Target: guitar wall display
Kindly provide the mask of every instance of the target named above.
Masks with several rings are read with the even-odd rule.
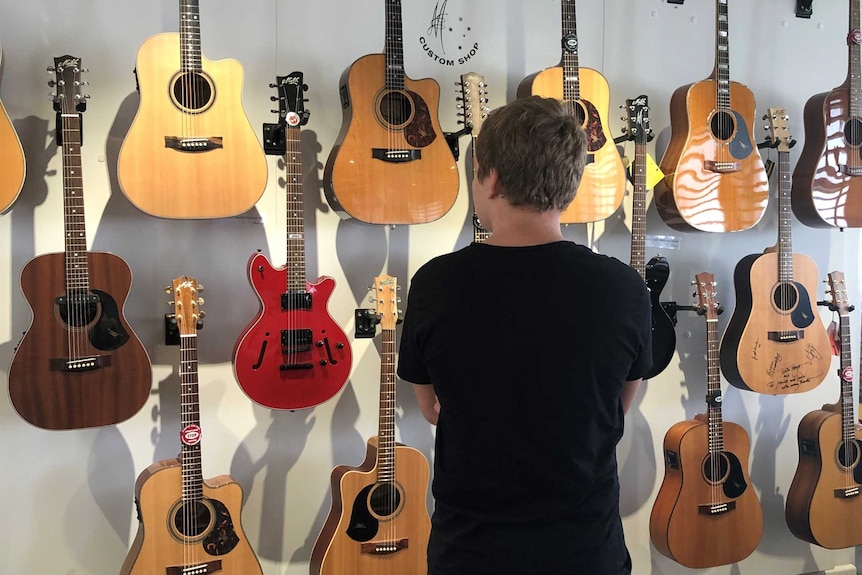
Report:
[[[81,124],[87,98],[81,91],[81,58],[65,55],[54,59],[55,81],[54,109],[57,113],[57,142],[62,150],[62,176],[64,195],[64,252],[40,255],[30,260],[21,271],[20,281],[23,293],[33,313],[32,322],[13,356],[9,372],[9,391],[11,402],[20,416],[37,427],[59,430],[104,426],[122,422],[139,411],[148,398],[152,380],[150,361],[146,351],[123,315],[125,300],[130,290],[132,278],[130,267],[119,257],[110,253],[88,251],[85,221],[81,150],[82,135]]]
[[[654,192],[657,211],[668,226],[681,231],[732,232],[750,229],[761,220],[768,204],[768,182],[760,155],[754,145],[753,128],[755,101],[749,88],[730,80],[730,65],[728,0],[716,0],[715,63],[713,72],[708,79],[683,86],[674,91],[670,102],[671,122],[671,138],[660,163],[665,178],[656,185]]]
[[[158,34],[147,39],[137,52],[136,73],[141,100],[137,113],[120,150],[117,168],[120,187],[132,204],[148,214],[164,218],[187,219],[217,218],[239,215],[251,209],[262,195],[267,181],[267,164],[262,148],[243,110],[241,96],[243,73],[241,65],[235,60],[209,61],[201,55],[200,13],[198,0],[179,0],[180,32]]]
[[[575,198],[562,214],[561,223],[585,223],[603,220],[611,216],[621,204],[625,191],[625,171],[620,155],[608,130],[608,118],[610,91],[607,80],[596,70],[579,66],[579,44],[577,32],[576,7],[574,0],[561,0],[562,26],[562,58],[560,64],[533,74],[523,79],[516,90],[518,98],[535,95],[560,99],[578,116],[587,135],[587,163]]]
[[[760,504],[749,477],[748,462],[750,447],[749,437],[740,425],[722,420],[721,376],[719,371],[717,326],[719,305],[716,297],[714,275],[700,272],[695,278],[698,300],[696,311],[705,317],[707,332],[707,411],[691,420],[682,421],[669,428],[664,439],[665,475],[650,515],[650,538],[659,552],[686,567],[696,569],[736,563],[749,556],[757,546],[763,530],[763,518]]]
[[[736,306],[721,341],[721,369],[727,380],[736,387],[765,394],[785,394],[805,392],[814,388],[825,379],[831,363],[830,342],[810,294],[816,294],[819,276],[815,262],[805,255],[792,252],[789,152],[793,142],[788,132],[786,111],[780,108],[770,108],[764,119],[768,122],[770,143],[777,146],[779,162],[778,207],[778,243],[763,253],[745,256],[736,266],[734,274]]]
[[[1,101],[0,104],[0,213],[7,211],[13,204],[19,195],[24,183],[26,168],[26,161],[20,141],[13,125]],[[2,47],[0,47],[0,63],[2,63]]]
[[[862,22],[860,18],[860,0],[849,0],[849,27],[847,41],[849,55],[848,73],[844,83],[831,91],[812,96],[805,104],[804,113],[805,140],[802,151],[793,173],[792,208],[798,219],[806,225],[816,227],[862,227],[862,221],[862,101],[862,55],[860,51]]]
[[[627,99],[625,108],[627,124],[625,130],[629,138],[635,142],[635,158],[632,166],[633,184],[632,231],[630,265],[640,274],[649,288],[652,314],[652,366],[643,379],[651,379],[663,371],[669,364],[673,357],[676,347],[676,336],[674,323],[660,303],[661,294],[670,274],[669,263],[664,256],[654,256],[645,264],[646,224],[646,144],[654,137],[649,122],[648,96],[642,95],[634,99]]]
[[[378,435],[368,439],[365,461],[358,467],[338,466],[331,473],[332,507],[312,550],[310,569],[311,575],[389,575],[422,574],[427,572],[427,547],[430,534],[430,522],[426,502],[430,471],[428,461],[419,450],[395,442],[396,405],[395,348],[395,330],[399,317],[396,277],[384,275],[375,278],[374,286],[376,309],[382,331],[379,426]]]
[[[804,416],[797,427],[799,462],[786,499],[785,516],[790,531],[798,538],[826,548],[835,549],[851,547],[862,544],[862,449],[862,436],[854,416],[853,369],[852,362],[850,328],[850,313],[854,307],[849,305],[843,272],[833,271],[828,275],[831,295],[831,308],[839,314],[840,365],[838,372],[840,383],[840,395],[838,403],[826,405]]]
[[[384,53],[367,55],[354,62],[341,76],[340,89],[343,118],[342,129],[330,154],[324,172],[324,186],[328,203],[339,213],[370,224],[418,224],[437,220],[451,209],[460,190],[457,165],[437,119],[440,90],[434,79],[411,80],[404,72],[401,0],[385,0],[386,28]]]
[[[279,121],[276,133],[285,142],[287,247],[287,263],[276,270],[262,253],[255,253],[248,261],[248,278],[260,303],[260,310],[236,342],[233,359],[234,371],[241,388],[254,401],[267,407],[278,409],[301,409],[315,406],[332,397],[345,385],[351,371],[352,355],[350,343],[343,331],[327,312],[327,304],[335,286],[335,280],[327,275],[307,283],[305,275],[305,239],[301,141],[301,126],[306,124],[310,112],[304,108],[304,86],[302,72],[294,72],[289,75],[276,77],[279,107]]]
[[[458,98],[460,115],[462,115],[465,128],[469,130],[472,142],[471,149],[473,160],[475,157],[477,140],[482,126],[490,111],[488,107],[487,86],[483,76],[472,72],[460,76],[460,94]],[[482,226],[474,209],[472,218],[473,230],[473,242],[480,243],[486,241],[490,235],[489,231]]]
[[[179,575],[238,574],[247,575],[262,574],[261,567],[243,531],[241,523],[242,487],[227,475],[220,475],[207,481],[203,480],[197,349],[197,331],[204,315],[200,308],[203,302],[199,295],[202,288],[194,277],[180,276],[165,291],[173,296],[174,316],[180,336],[181,437],[181,451],[178,458],[159,461],[146,468],[138,477],[135,487],[135,500],[139,522],[137,534],[120,571],[120,575],[149,575],[154,574]]]

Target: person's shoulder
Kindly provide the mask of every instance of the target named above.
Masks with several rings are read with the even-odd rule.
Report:
[[[413,277],[413,281],[420,280],[428,277],[432,278],[437,277],[442,273],[456,268],[473,257],[473,249],[474,243],[454,252],[444,254],[436,256],[422,265],[416,272]]]

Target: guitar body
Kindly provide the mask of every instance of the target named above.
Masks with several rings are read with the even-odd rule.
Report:
[[[338,466],[331,473],[332,507],[325,523],[315,543],[310,560],[310,574],[316,575],[421,575],[427,572],[427,547],[430,534],[430,521],[426,501],[429,478],[429,465],[423,454],[417,450],[400,444],[395,447],[395,467],[400,472],[394,483],[399,487],[400,497],[396,508],[385,516],[370,510],[377,476],[376,460],[378,448],[378,437],[369,438],[365,461],[358,467]]]
[[[349,376],[352,363],[352,351],[345,334],[328,313],[327,306],[336,282],[330,277],[321,277],[314,283],[306,283],[306,292],[311,294],[311,308],[284,310],[282,306],[282,296],[286,291],[288,271],[285,266],[274,269],[263,254],[255,254],[248,261],[248,278],[260,302],[259,312],[237,341],[234,352],[234,371],[241,388],[253,401],[270,408],[291,410],[312,407],[329,399],[341,390]]]
[[[343,113],[342,130],[330,155],[325,169],[324,178],[327,200],[334,209],[344,215],[372,224],[412,224],[429,222],[440,218],[454,205],[459,189],[458,169],[451,150],[445,139],[437,117],[439,102],[439,85],[432,79],[413,80],[404,77],[404,91],[386,89],[385,54],[369,54],[355,61],[342,75],[341,86]],[[383,160],[373,156],[387,150],[406,150],[422,156],[411,160]]]
[[[575,198],[562,214],[560,223],[584,223],[604,220],[612,215],[620,206],[625,192],[625,172],[620,155],[608,130],[608,115],[610,99],[610,90],[607,80],[597,70],[579,67],[580,99],[574,103],[575,111],[582,120],[588,143],[588,160]],[[563,66],[558,66],[545,69],[522,80],[517,91],[518,98],[534,95],[562,100],[564,96]]]
[[[183,219],[229,217],[249,211],[262,195],[267,181],[267,167],[264,153],[242,107],[241,96],[243,73],[241,65],[233,59],[212,62],[202,58],[203,75],[196,75],[196,102],[186,102],[185,111],[179,99],[184,81],[181,77],[179,34],[166,33],[153,36],[146,40],[138,52],[136,70],[141,98],[138,111],[121,148],[118,161],[118,177],[122,190],[136,207],[153,216]],[[169,147],[166,138],[196,138],[200,143],[181,152],[175,140]]]
[[[657,550],[688,568],[704,568],[735,563],[749,556],[756,548],[762,534],[763,522],[761,507],[749,478],[748,463],[750,444],[748,436],[743,428],[733,423],[723,421],[724,452],[717,482],[709,482],[705,473],[705,464],[709,459],[708,425],[702,415],[698,419],[679,422],[670,428],[664,437],[665,475],[650,516],[650,537]],[[732,508],[723,513],[708,513],[704,506],[732,502]]]
[[[660,302],[661,293],[669,277],[670,271],[667,259],[657,255],[648,262],[645,269],[646,283],[650,293],[652,317],[652,366],[643,379],[651,379],[663,371],[669,364],[675,352],[676,341],[675,324]]]
[[[788,527],[795,536],[801,539],[829,549],[847,548],[862,544],[862,495],[858,493],[862,477],[862,468],[859,464],[860,450],[860,432],[856,432],[855,441],[844,442],[842,431],[842,417],[840,411],[815,410],[802,417],[798,429],[799,463],[786,499],[785,516]],[[857,494],[845,497],[835,495],[849,489]]]
[[[242,488],[227,475],[219,476],[203,483],[203,498],[195,509],[183,510],[182,499],[183,476],[180,460],[170,459],[154,463],[142,472],[136,483],[136,498],[140,523],[136,537],[120,571],[120,575],[151,575],[156,573],[169,575],[200,574],[240,574],[245,575],[262,574],[261,567],[242,529],[241,522]],[[192,526],[183,528],[183,514]],[[199,565],[199,569],[183,569]]]
[[[27,263],[21,274],[22,290],[33,312],[33,320],[13,357],[9,372],[9,392],[12,403],[19,414],[33,425],[47,429],[74,429],[115,424],[124,421],[139,411],[149,396],[152,378],[149,358],[145,349],[121,313],[131,285],[131,272],[127,264],[113,253],[87,252],[90,293],[99,295],[100,303],[89,308],[73,306],[74,312],[66,314],[56,300],[65,293],[64,257],[62,253],[40,255]],[[70,357],[70,344],[75,358],[97,358],[98,367],[72,371],[63,368]]]
[[[25,179],[25,158],[20,141],[2,103],[0,103],[0,213],[4,212],[10,208],[19,195]]]
[[[793,173],[792,196],[793,212],[802,223],[812,227],[862,227],[862,142],[858,137],[862,119],[850,115],[850,88],[845,86],[809,98],[804,109],[805,140],[802,151]],[[858,176],[851,175],[841,167],[852,165],[861,172]]]
[[[765,212],[768,201],[768,182],[761,158],[755,147],[752,127],[755,111],[755,100],[746,86],[730,81],[730,96],[733,108],[730,112],[716,112],[716,82],[709,79],[678,88],[671,98],[671,139],[659,166],[666,177],[656,185],[654,192],[656,208],[667,225],[681,231],[729,232],[749,229],[759,222]],[[710,169],[710,162],[733,163],[735,167],[723,172],[717,167]]]

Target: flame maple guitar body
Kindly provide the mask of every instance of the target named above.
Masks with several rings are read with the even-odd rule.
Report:
[[[152,378],[150,362],[145,349],[124,318],[123,307],[131,285],[131,272],[127,264],[115,254],[88,251],[89,293],[98,296],[98,303],[80,306],[76,312],[64,312],[57,299],[65,294],[65,261],[62,253],[40,255],[27,263],[21,273],[22,290],[33,312],[33,319],[12,360],[9,373],[9,392],[12,403],[19,414],[32,424],[45,429],[72,429],[110,425],[126,420],[139,411],[149,396]],[[94,365],[73,370],[65,369],[65,361],[76,358],[85,359],[92,358]]]
[[[0,213],[4,212],[11,207],[22,189],[25,177],[25,158],[20,141],[2,103],[0,103]]]
[[[321,277],[314,283],[305,283],[311,307],[296,306],[292,309],[284,309],[282,297],[286,289],[288,271],[285,266],[275,269],[263,254],[255,254],[248,261],[248,277],[261,305],[258,313],[238,339],[234,352],[234,371],[241,388],[252,400],[267,407],[279,409],[301,409],[315,406],[334,396],[345,384],[349,376],[352,363],[352,351],[346,336],[327,311],[327,305],[336,283],[331,277]]]
[[[395,465],[398,471],[395,483],[399,493],[397,504],[391,514],[381,515],[372,510],[376,503],[375,494],[378,444],[376,436],[369,439],[365,461],[358,467],[338,466],[331,473],[332,507],[313,549],[310,564],[310,572],[314,575],[419,575],[427,573],[427,547],[430,534],[430,520],[426,504],[429,469],[427,459],[416,449],[402,445],[395,446]]]
[[[659,165],[666,178],[657,184],[654,191],[656,208],[662,218],[670,227],[682,231],[730,232],[749,229],[759,222],[765,212],[768,201],[768,182],[761,158],[755,147],[752,127],[755,111],[755,101],[748,88],[736,82],[730,82],[732,110],[716,113],[716,86],[714,80],[705,80],[676,89],[671,100],[671,139]],[[724,172],[713,165],[717,162],[733,163],[736,167]]]
[[[705,474],[704,464],[709,455],[708,425],[703,419],[681,421],[670,428],[664,437],[665,475],[650,516],[650,536],[654,545],[661,553],[690,568],[703,568],[734,563],[750,555],[757,546],[762,533],[763,521],[761,507],[748,475],[749,439],[744,429],[733,423],[723,421],[724,459],[716,481],[710,481]],[[704,506],[727,503],[729,510],[721,513],[708,513]],[[728,496],[727,491],[732,492],[735,497]]]
[[[561,223],[585,223],[603,220],[611,216],[620,207],[625,191],[625,172],[620,155],[607,128],[610,97],[610,90],[607,80],[597,70],[581,67],[579,71],[580,87],[580,99],[573,104],[582,119],[588,142],[588,160],[575,198],[562,214]],[[534,95],[562,100],[564,96],[563,67],[559,66],[545,69],[522,80],[518,88],[518,97]]]
[[[342,130],[330,155],[324,173],[325,189],[329,203],[335,210],[366,223],[379,224],[413,224],[434,221],[448,212],[454,204],[459,190],[459,176],[456,162],[441,130],[437,116],[439,104],[439,85],[432,79],[412,80],[404,76],[404,90],[386,89],[386,59],[384,54],[369,54],[355,61],[341,76],[343,116]],[[378,157],[389,150],[410,151],[415,157],[385,160]],[[400,124],[389,120],[395,117],[404,119]]]
[[[840,412],[821,410],[815,410],[803,417],[798,428],[799,463],[787,496],[785,515],[788,527],[796,537],[826,548],[837,549],[851,547],[862,544],[862,494],[859,489],[862,484],[862,467],[860,463],[860,432],[856,430],[855,437],[845,443],[842,431],[842,416]]]
[[[828,374],[831,363],[831,348],[827,334],[810,294],[816,294],[819,278],[816,264],[806,255],[793,253],[793,282],[779,283],[778,270],[778,253],[746,255],[737,265],[734,274],[736,306],[722,338],[720,350],[721,371],[729,382],[736,387],[766,394],[785,394],[805,392],[819,385]]]
[[[179,102],[183,94],[179,34],[166,33],[153,36],[144,42],[138,53],[136,67],[141,99],[138,111],[121,148],[118,161],[118,179],[123,192],[136,207],[153,216],[183,219],[229,217],[249,211],[262,195],[267,181],[267,164],[262,148],[243,110],[241,96],[243,73],[241,65],[233,59],[214,62],[201,58],[202,73],[193,88],[198,100],[193,110]],[[198,138],[200,146],[191,145],[181,151],[176,139],[169,145],[167,139]]]
[[[241,520],[242,488],[227,475],[221,475],[203,483],[203,497],[196,513],[186,513],[195,524],[194,531],[185,533],[177,527],[177,522],[182,522],[182,493],[183,479],[181,463],[176,458],[153,463],[141,473],[136,483],[136,497],[140,521],[136,537],[120,571],[120,575],[151,575],[156,573],[169,575],[202,574],[247,575],[262,574],[261,567],[242,529]]]

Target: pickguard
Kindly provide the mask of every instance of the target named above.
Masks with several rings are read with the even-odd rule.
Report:
[[[580,102],[586,110],[586,117],[584,125],[584,129],[587,137],[587,145],[588,152],[595,152],[604,147],[607,142],[598,110],[592,103],[587,100],[581,99]]]
[[[404,127],[404,132],[405,138],[409,145],[418,148],[428,147],[435,139],[437,135],[434,130],[431,114],[427,105],[420,95],[412,91],[407,91],[413,101],[414,109],[414,116],[411,122]]]
[[[215,499],[208,499],[215,511],[215,523],[212,530],[205,536],[202,542],[204,548],[207,553],[214,556],[219,556],[224,555],[232,551],[239,544],[239,538],[234,527],[230,513],[225,505],[221,502]]]
[[[791,320],[794,326],[801,328],[807,328],[814,320],[815,316],[812,309],[810,298],[806,289],[800,282],[793,282],[799,297],[799,302],[791,313]]]
[[[722,485],[725,495],[730,498],[737,498],[741,496],[747,488],[747,484],[743,470],[739,460],[736,455],[726,450],[724,453],[729,463],[729,469],[727,479]]]
[[[747,158],[751,154],[754,149],[751,142],[747,125],[744,118],[739,112],[732,110],[736,124],[736,130],[735,137],[729,143],[729,149],[731,154],[735,159],[740,160]]]
[[[96,348],[103,351],[112,351],[117,349],[127,342],[130,336],[123,326],[120,320],[120,313],[116,302],[112,296],[100,290],[90,290],[95,294],[99,296],[101,305],[101,314],[97,322],[88,329],[88,337],[92,345]]]
[[[352,539],[359,542],[365,542],[370,540],[378,533],[379,522],[370,512],[368,508],[367,503],[370,493],[376,485],[372,484],[365,487],[358,493],[354,501],[349,524],[346,533]]]

